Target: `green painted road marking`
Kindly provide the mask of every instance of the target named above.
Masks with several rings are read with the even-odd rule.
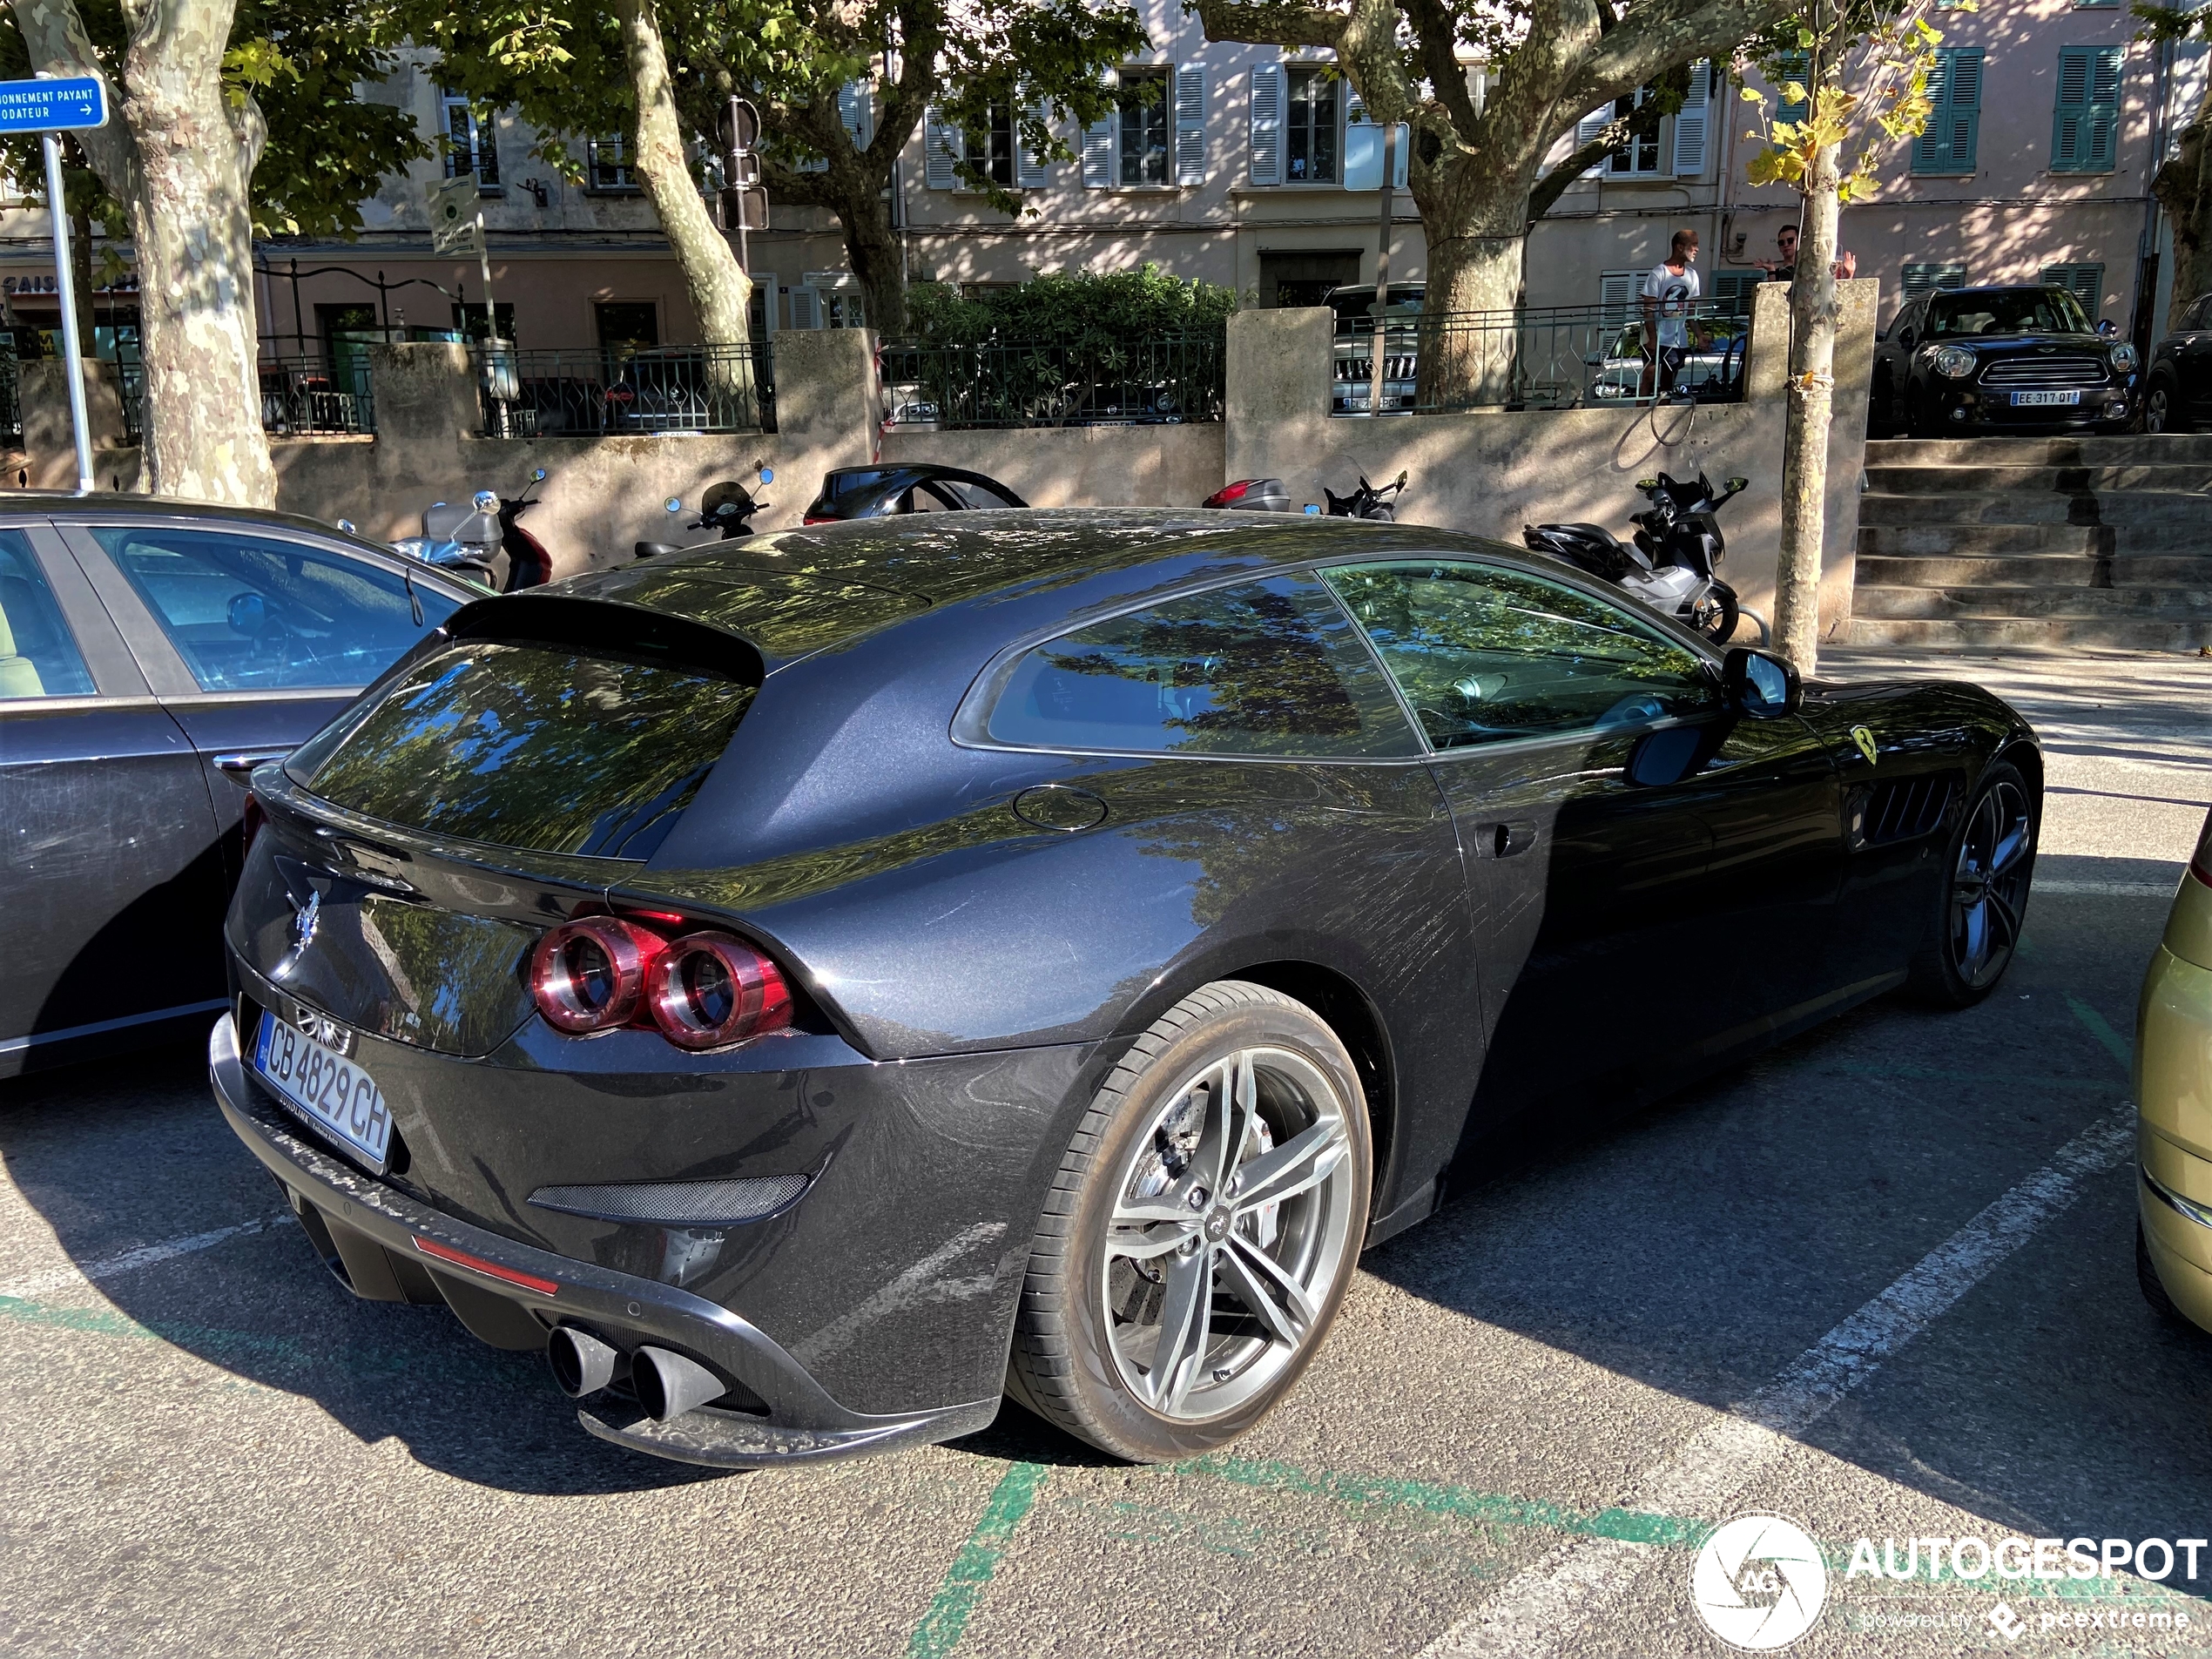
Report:
[[[2133,1059],[2131,1046],[2097,1011],[2080,999],[2070,995],[2066,998],[2070,1009],[2111,1054],[2123,1069],[2132,1076]]]
[[[1480,1523],[1538,1527],[1665,1547],[1696,1547],[1712,1530],[1711,1526],[1649,1512],[1613,1508],[1585,1514],[1553,1503],[1414,1480],[1308,1470],[1280,1461],[1249,1460],[1217,1453],[1170,1466],[1176,1472],[1206,1475],[1255,1489],[1321,1497],[1360,1509],[1406,1508]]]
[[[969,1620],[1016,1529],[1033,1507],[1049,1472],[1043,1465],[1020,1461],[1010,1466],[996,1485],[968,1540],[957,1554],[907,1644],[908,1659],[941,1659],[954,1651],[963,1638]]]

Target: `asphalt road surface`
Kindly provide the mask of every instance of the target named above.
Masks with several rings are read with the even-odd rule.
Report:
[[[1608,1130],[1561,1131],[1502,1160],[1489,1187],[1367,1258],[1326,1351],[1287,1405],[1228,1454],[1170,1469],[1109,1465],[1009,1406],[990,1431],[956,1444],[811,1472],[719,1476],[632,1456],[584,1436],[536,1359],[482,1348],[442,1312],[355,1303],[334,1287],[209,1103],[197,1054],[179,1049],[0,1086],[0,1651],[27,1655],[1111,1655],[1723,1654],[1693,1603],[1693,1566],[1715,1525],[1754,1511],[1785,1517],[1817,1542],[1825,1602],[1791,1654],[2182,1653],[2212,1648],[2212,1548],[2197,1576],[2000,1579],[1945,1542],[1943,1577],[1848,1572],[1861,1537],[1903,1569],[1914,1540],[2212,1538],[2212,1342],[2157,1323],[2134,1287],[2127,1060],[2138,981],[2212,787],[2212,661],[2121,657],[1943,662],[2016,697],[2051,742],[2052,790],[2027,947],[1999,995],[1973,1012],[1939,1017],[1886,1001]],[[1737,1594],[1754,1608],[1808,1605],[1804,1567]],[[1851,652],[1825,666],[1863,673],[1898,659]]]

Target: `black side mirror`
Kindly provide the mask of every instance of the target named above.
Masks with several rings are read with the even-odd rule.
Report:
[[[1728,652],[1723,665],[1723,689],[1730,706],[1752,718],[1774,718],[1796,712],[1802,701],[1802,685],[1798,672],[1786,658],[1748,647],[1736,647]]]
[[[228,603],[226,619],[232,631],[246,637],[259,638],[267,628],[268,619],[266,601],[261,594],[247,591],[234,595]]]
[[[2096,327],[2097,334],[2101,337],[2109,338],[2117,333],[2116,326],[2109,318],[2099,321]]]
[[[1913,331],[1908,327],[1901,331],[1898,337],[1898,343],[1903,347],[1909,348],[1913,343]]]

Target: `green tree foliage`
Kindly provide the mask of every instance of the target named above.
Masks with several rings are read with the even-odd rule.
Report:
[[[1010,105],[1023,144],[1037,154],[1066,158],[1073,152],[1051,132],[1045,115],[1083,124],[1103,117],[1110,98],[1102,71],[1149,45],[1127,0],[670,0],[653,8],[670,60],[681,119],[711,152],[718,114],[731,96],[747,98],[762,116],[766,185],[774,203],[824,206],[840,219],[853,268],[863,284],[870,323],[896,332],[905,325],[905,280],[887,194],[896,161],[932,106],[953,126],[982,127],[994,105]],[[447,82],[496,104],[513,105],[543,135],[541,158],[574,177],[570,140],[631,132],[635,116],[616,29],[606,10],[573,0],[495,0],[476,9],[426,5],[413,21],[415,37],[442,52]],[[1022,199],[962,163],[965,179],[1002,211],[1019,212]],[[867,118],[848,127],[840,93],[860,82]]]
[[[224,60],[223,88],[234,107],[253,100],[267,130],[251,185],[253,234],[352,238],[361,227],[360,203],[374,193],[381,178],[431,152],[417,132],[412,111],[362,96],[390,75],[402,36],[395,12],[377,0],[239,0]],[[111,239],[127,235],[124,208],[72,144],[65,158],[64,192],[71,213],[98,221]],[[119,81],[129,31],[119,0],[82,0],[78,11],[110,83]],[[0,141],[8,172],[33,197],[43,200],[44,179],[39,140],[17,136]],[[27,78],[34,68],[19,30],[0,29],[0,78]]]

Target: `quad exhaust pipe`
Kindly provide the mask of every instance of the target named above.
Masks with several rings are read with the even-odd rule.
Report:
[[[666,1350],[645,1346],[629,1357],[629,1380],[643,1410],[657,1421],[668,1422],[727,1393],[727,1385],[711,1371],[692,1360]],[[567,1325],[554,1330],[548,1342],[547,1357],[556,1383],[569,1398],[580,1399],[604,1389],[614,1380],[624,1358],[617,1349],[590,1333]]]

